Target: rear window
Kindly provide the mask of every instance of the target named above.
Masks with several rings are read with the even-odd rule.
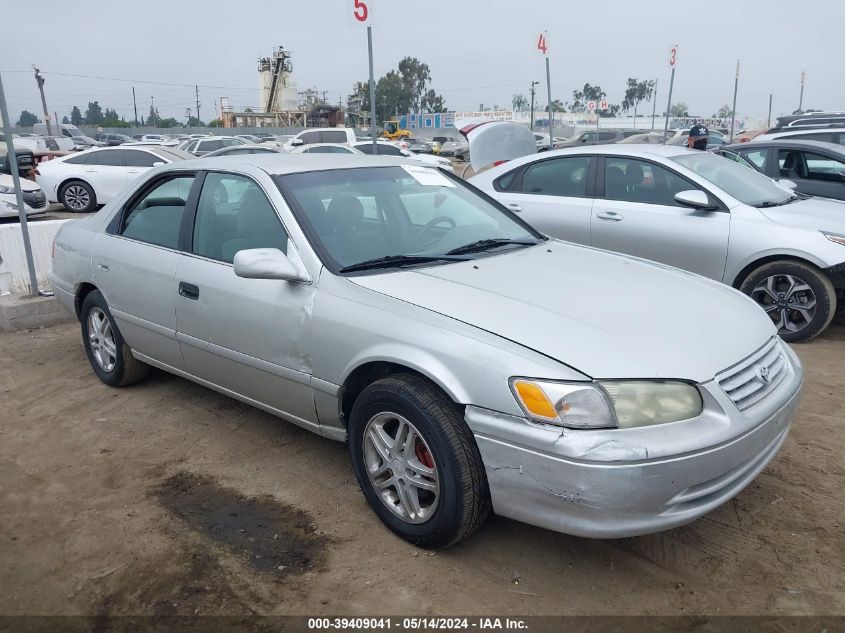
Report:
[[[329,130],[321,132],[322,142],[335,143],[342,143],[346,142],[347,138],[346,132],[338,130]]]

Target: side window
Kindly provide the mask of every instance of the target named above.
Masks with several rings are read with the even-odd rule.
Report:
[[[322,131],[321,136],[322,142],[339,143],[345,143],[347,140],[347,136],[345,131],[337,130],[325,130],[327,131]]]
[[[682,191],[698,189],[699,188],[667,169],[647,162],[631,159],[606,157],[604,175],[605,184],[605,199],[671,206],[681,206],[674,199],[674,195]]]
[[[89,159],[92,154],[88,153],[85,153],[69,158],[63,161],[65,164],[69,164],[80,165],[88,164]]]
[[[156,162],[161,163],[165,162],[163,159],[147,152],[135,150],[124,150],[125,163],[127,167],[153,167]]]
[[[124,165],[123,150],[115,149],[109,149],[91,153],[88,164],[102,166],[118,166],[122,167]]]
[[[348,149],[344,147],[334,146],[318,146],[310,148],[305,152],[312,153],[318,153],[341,154],[346,154],[351,153]]]
[[[273,207],[259,186],[248,178],[231,174],[209,173],[204,182],[198,205],[193,238],[193,252],[198,255],[225,262],[232,263],[236,253],[241,250],[257,248],[275,248],[287,253],[287,236]]]
[[[320,131],[303,132],[298,138],[305,144],[317,143],[320,142]]]
[[[612,140],[616,138],[616,133],[614,132],[599,132],[599,140]]]
[[[124,219],[121,234],[126,237],[148,243],[174,249],[178,248],[178,241],[181,222],[188,195],[195,177],[191,175],[172,178],[160,183],[134,204]]]
[[[223,144],[221,140],[210,140],[208,141],[200,141],[198,151],[208,152],[223,148]]]
[[[845,163],[834,158],[810,152],[803,152],[804,156],[807,173],[807,178],[824,181],[833,182],[841,182],[845,181]]]
[[[755,150],[751,149],[744,149],[739,151],[739,154],[750,162],[765,174],[766,170],[766,164],[768,153],[768,149],[764,148]]]
[[[521,192],[526,193],[573,197],[582,197],[586,196],[587,175],[590,158],[581,156],[546,160],[540,161],[528,167],[523,174]]]
[[[362,143],[354,146],[355,148],[364,153],[369,155],[373,155],[373,147],[372,143]],[[379,146],[379,153],[382,153],[383,146]]]
[[[834,142],[834,132],[828,133],[819,133],[815,134],[811,133],[792,135],[782,138],[785,140],[810,140],[828,142]]]
[[[494,188],[498,191],[511,191],[517,177],[520,172],[520,169],[516,169],[498,178],[498,179],[494,181]]]

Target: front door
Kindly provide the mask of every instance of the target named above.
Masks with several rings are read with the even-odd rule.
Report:
[[[255,181],[241,175],[211,172],[205,176],[196,210],[190,247],[179,259],[176,275],[179,287],[176,308],[178,336],[188,372],[203,380],[268,407],[305,426],[314,426],[317,420],[310,382],[311,373],[310,350],[311,332],[310,309],[314,292],[313,285],[277,280],[245,279],[234,275],[233,258],[238,251],[255,248],[276,248],[287,253],[289,244],[287,235],[275,210],[262,189]]]
[[[126,178],[124,162],[124,150],[115,148],[98,151],[91,154],[87,163],[83,168],[83,179],[91,183],[94,188],[98,202],[104,203],[110,200],[123,190],[126,184]]]
[[[778,157],[778,166],[781,178],[794,181],[799,192],[811,195],[845,200],[845,162],[832,156],[806,150],[792,149],[777,149]]]
[[[152,183],[127,203],[126,207],[115,219],[106,233],[99,234],[93,247],[95,283],[103,294],[123,336],[134,351],[173,368],[185,369],[176,338],[176,270],[179,257],[179,239],[181,222],[195,178],[193,174],[171,175]]]
[[[721,281],[725,270],[730,226],[730,213],[726,211],[706,211],[684,207],[673,199],[677,192],[701,188],[671,170],[655,163],[631,158],[606,156],[600,169],[599,194],[593,205],[591,227],[591,244],[596,247],[653,260]]]

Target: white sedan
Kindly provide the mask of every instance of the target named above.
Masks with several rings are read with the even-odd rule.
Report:
[[[449,172],[455,172],[449,159],[426,154],[418,154],[410,151],[402,147],[397,143],[378,141],[377,143],[379,155],[403,157],[410,158],[428,166],[433,166]],[[371,140],[369,141],[360,141],[352,146],[364,153],[373,155],[373,144]]]
[[[304,153],[311,154],[362,154],[364,153],[347,144],[337,143],[312,143],[295,147],[288,152],[294,154]]]
[[[44,191],[49,202],[61,202],[69,212],[88,212],[112,199],[127,186],[153,167],[194,157],[189,154],[170,148],[155,146],[134,146],[125,148],[121,147],[97,148],[54,159],[39,165],[37,181]]]
[[[12,176],[4,173],[0,173],[0,218],[19,217],[16,194]],[[43,193],[36,183],[24,178],[20,178],[20,183],[23,195],[24,208],[27,216],[45,212],[47,208],[46,201]]]

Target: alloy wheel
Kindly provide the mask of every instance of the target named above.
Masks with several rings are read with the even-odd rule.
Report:
[[[764,310],[772,319],[778,330],[785,330],[791,332],[797,332],[808,326],[815,316],[817,305],[816,296],[808,284],[800,278],[792,275],[780,274],[767,277],[752,290],[751,296]]]
[[[76,211],[80,211],[86,209],[90,203],[90,195],[86,188],[80,185],[71,185],[64,191],[64,200],[68,207]]]
[[[427,443],[420,432],[409,420],[398,414],[385,412],[373,416],[368,422],[364,432],[363,452],[364,462],[370,483],[384,505],[405,522],[416,524],[424,523],[432,517],[438,506],[440,495],[440,485],[437,467]]]
[[[90,349],[98,365],[106,372],[111,372],[115,367],[117,356],[117,352],[111,325],[107,316],[100,308],[94,307],[88,314],[88,338]]]

